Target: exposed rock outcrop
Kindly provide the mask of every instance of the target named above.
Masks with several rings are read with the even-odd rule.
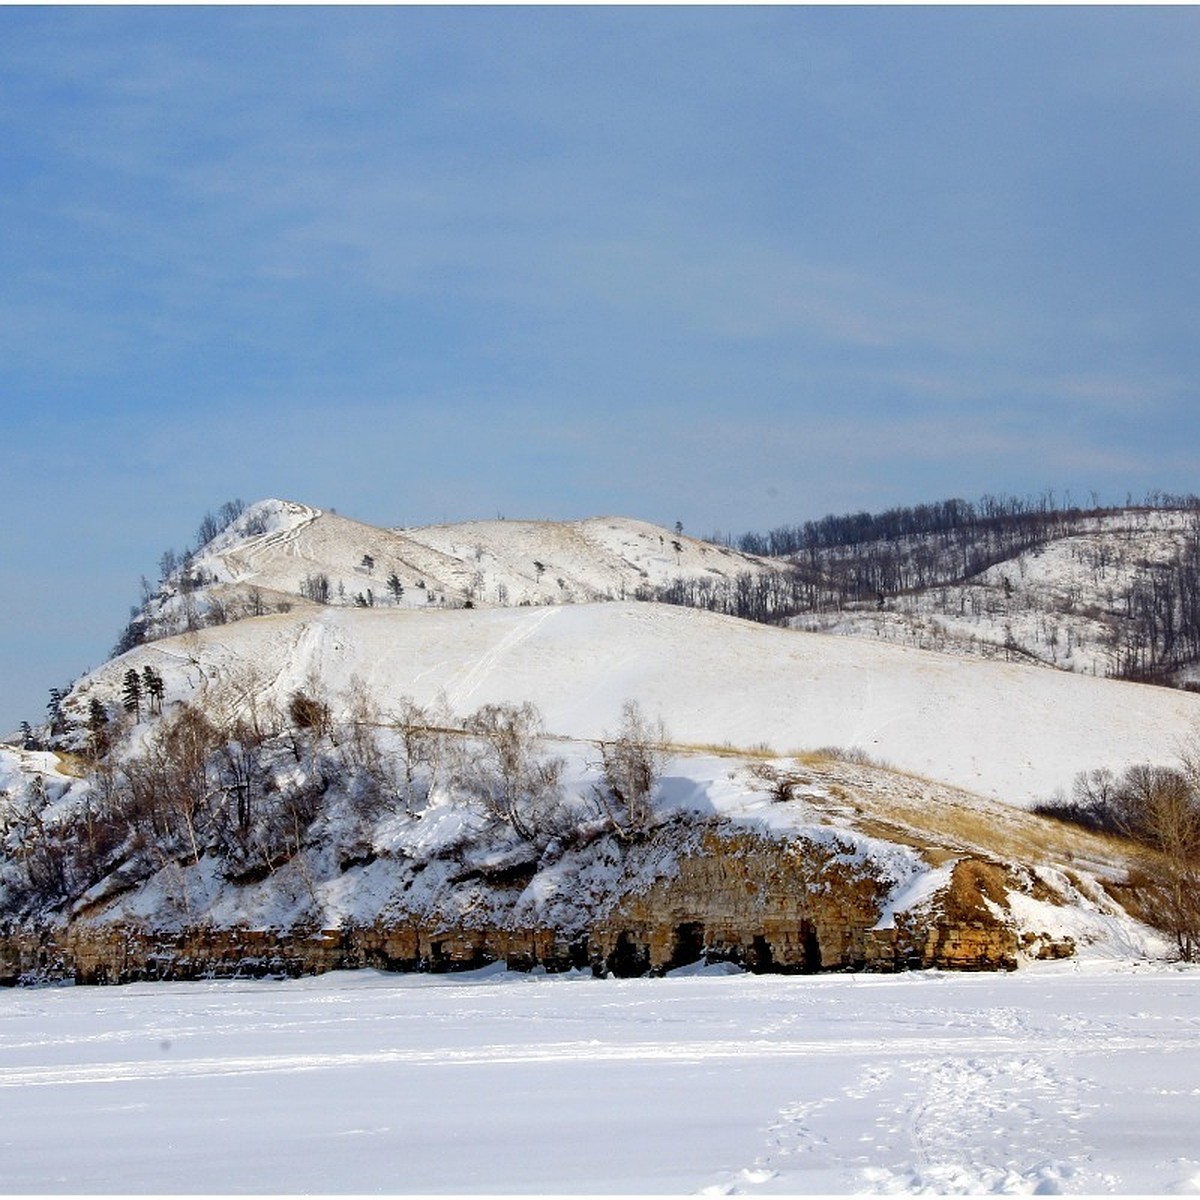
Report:
[[[883,877],[833,843],[807,841],[777,842],[745,834],[708,832],[698,851],[680,860],[676,876],[658,880],[646,891],[625,896],[592,928],[591,955],[596,969],[618,974],[660,972],[702,958],[733,961],[754,970],[798,972],[871,967],[892,969],[892,940],[888,931],[875,930],[884,901],[895,881]]]
[[[502,961],[515,968],[560,970],[590,966],[597,974],[657,974],[699,960],[733,962],[755,971],[895,970],[916,967],[1012,969],[1022,948],[1060,957],[1071,949],[1049,938],[1022,946],[1003,897],[1013,882],[1003,867],[968,858],[955,865],[948,887],[913,911],[880,920],[896,880],[836,838],[780,840],[713,826],[676,859],[671,871],[646,872],[632,851],[623,887],[599,905],[585,931],[573,934],[521,920],[511,906],[506,921],[498,905],[479,923],[404,914],[337,928],[245,929],[197,923],[170,930],[94,916],[58,926],[12,930],[0,937],[0,983],[61,978],[90,983],[271,974],[293,976],[350,968],[447,971]]]

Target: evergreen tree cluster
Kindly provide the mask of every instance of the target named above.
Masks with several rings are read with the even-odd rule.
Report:
[[[151,715],[161,715],[165,685],[162,677],[151,665],[146,665],[139,676],[137,669],[131,668],[123,676],[122,703],[126,711],[137,720],[141,718],[143,701]]]

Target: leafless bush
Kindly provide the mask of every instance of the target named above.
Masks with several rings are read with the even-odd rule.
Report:
[[[288,706],[288,715],[295,729],[311,732],[316,738],[327,736],[332,728],[332,719],[329,705],[315,696],[299,688],[291,696]]]
[[[796,789],[809,781],[807,776],[794,767],[788,768],[769,762],[755,762],[748,769],[750,775],[770,793],[772,801],[778,803],[788,802],[794,799]]]
[[[1200,755],[1188,751],[1176,767],[1136,765],[1118,777],[1104,768],[1081,773],[1075,780],[1070,801],[1053,801],[1037,806],[1037,812],[1087,828],[1121,835],[1155,853],[1157,873],[1153,878],[1139,871],[1143,896],[1149,892],[1155,896],[1156,923],[1174,938],[1178,955],[1185,961],[1200,959]]]
[[[564,765],[562,758],[540,758],[541,716],[536,707],[528,702],[521,705],[491,704],[483,706],[467,720],[465,727],[475,746],[467,749],[459,766],[457,782],[468,795],[482,803],[487,812],[511,826],[523,840],[534,841],[543,835],[557,833],[562,802],[561,778]]]
[[[599,741],[603,779],[597,790],[597,796],[618,832],[626,837],[643,834],[651,823],[653,794],[665,767],[667,735],[661,718],[652,722],[645,717],[637,701],[629,700],[623,705],[620,725],[615,736]]]

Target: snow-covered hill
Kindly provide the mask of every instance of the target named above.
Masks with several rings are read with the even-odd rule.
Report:
[[[639,521],[608,517],[566,522],[497,520],[398,530],[375,527],[287,500],[256,503],[164,578],[129,626],[120,646],[261,614],[325,606],[388,608],[519,607],[634,599],[661,600],[821,632],[877,639],[955,655],[1017,661],[1085,674],[1184,683],[1200,678],[1200,512],[1192,508],[1114,510],[1090,514],[1037,515],[1002,531],[989,525],[922,534],[822,548],[785,558],[759,557]]]
[[[1004,906],[1019,933],[1144,951],[1165,944],[1122,912],[1104,888],[1123,886],[1130,853],[1023,811],[1068,789],[1080,771],[1178,762],[1200,731],[1200,695],[855,637],[831,637],[643,599],[678,580],[778,579],[787,568],[636,521],[608,517],[570,523],[489,521],[417,530],[383,530],[289,501],[265,501],[246,510],[166,578],[133,625],[128,649],[78,681],[61,704],[63,756],[0,748],[0,890],[29,913],[57,910],[82,920],[325,929],[419,911],[440,928],[459,914],[490,912],[494,929],[564,928],[576,939],[604,907],[677,869],[677,854],[695,852],[704,820],[825,849],[881,893],[880,925],[953,893],[953,864],[966,857],[1027,871]],[[564,758],[536,832],[504,814],[496,795],[472,782],[473,713],[529,702],[541,716],[541,752]],[[636,837],[615,821],[600,779],[599,740],[613,738],[628,701],[665,727],[669,764]],[[1103,584],[1109,529],[1093,530],[1100,543],[1047,547],[1015,572],[1044,591],[1067,589],[1080,562]],[[452,769],[413,755],[397,715],[416,704],[423,736],[454,741]],[[1011,602],[1018,586],[1000,568],[970,585]],[[136,697],[138,681],[161,681],[162,695]]]
[[[1195,561],[1200,515],[1195,509],[1132,508],[1062,520],[1050,535],[967,578],[930,586],[894,589],[862,600],[847,600],[792,618],[793,626],[806,630],[873,638],[955,654],[1020,661],[1099,676],[1143,673],[1178,683],[1200,678],[1200,670],[1193,661],[1196,629]],[[884,553],[937,558],[937,538],[931,535],[903,546],[867,544],[828,552],[821,561],[826,571]]]
[[[609,517],[567,522],[494,520],[403,530],[376,527],[291,501],[267,500],[253,505],[164,580],[135,620],[138,635],[146,640],[247,616],[313,606],[397,608],[527,606],[630,598],[679,578],[732,579],[739,574],[776,572],[780,565],[639,521]]]
[[[802,633],[671,606],[615,602],[512,610],[411,611],[322,608],[213,627],[136,648],[82,679],[67,703],[82,723],[91,699],[116,707],[125,673],[151,666],[167,680],[167,697],[230,711],[256,699],[283,708],[294,690],[318,688],[336,712],[345,708],[352,681],[358,678],[385,711],[408,695],[427,705],[443,693],[452,712],[463,716],[485,703],[533,701],[542,711],[550,734],[594,740],[613,728],[624,700],[636,699],[650,715],[662,717],[676,743],[765,749],[781,755],[825,746],[854,747],[902,769],[1020,805],[1046,798],[1084,769],[1173,761],[1200,725],[1200,697],[1186,693],[1011,664],[974,661],[882,643]]]

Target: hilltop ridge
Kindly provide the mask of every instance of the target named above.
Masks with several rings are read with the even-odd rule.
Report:
[[[292,501],[268,499],[246,508],[225,528],[172,567],[133,618],[118,647],[245,617],[318,605],[404,609],[525,606],[623,599],[650,594],[676,579],[729,579],[779,571],[779,564],[637,520],[609,516],[562,522],[501,519],[407,529],[378,527]]]
[[[182,559],[172,558],[156,589],[148,589],[116,648],[247,616],[321,605],[402,609],[511,607],[636,599],[661,602],[817,632],[872,638],[963,656],[1020,661],[1064,671],[1200,688],[1200,502],[1178,496],[1162,506],[1084,510],[970,505],[957,501],[868,518],[863,514],[739,539],[740,548],[621,516],[566,521],[496,519],[414,528],[381,528],[292,501],[266,500],[249,507]]]

